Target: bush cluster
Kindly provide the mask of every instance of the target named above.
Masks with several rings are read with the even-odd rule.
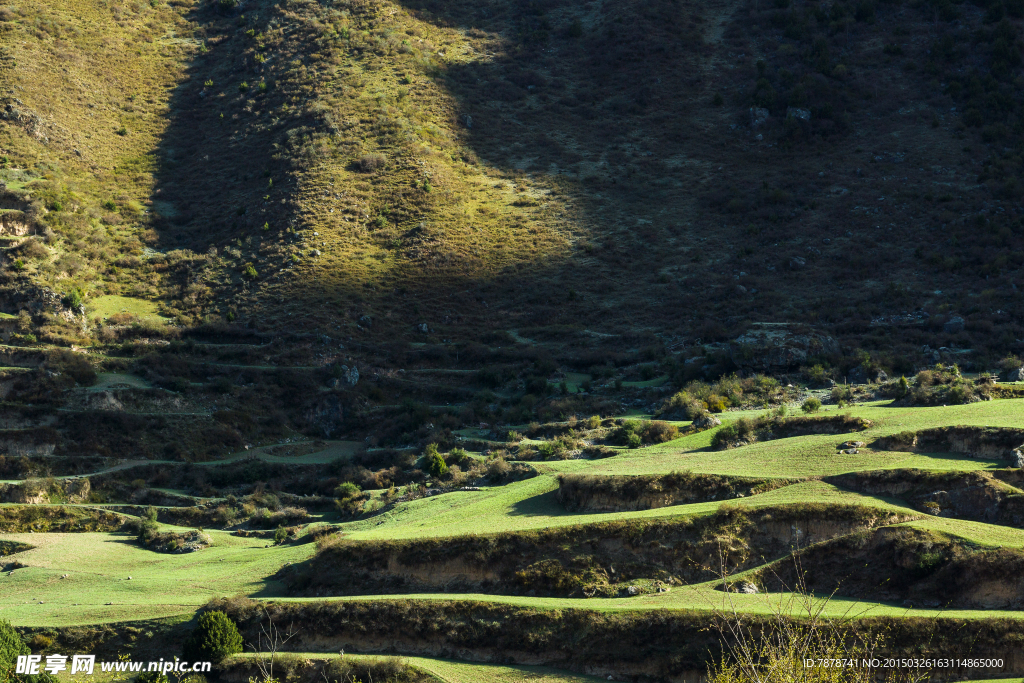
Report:
[[[730,375],[712,383],[706,383],[702,381],[692,381],[686,384],[683,389],[666,400],[657,412],[657,416],[675,420],[693,420],[704,412],[720,413],[731,407],[758,406],[776,403],[784,399],[785,390],[777,379],[762,375],[756,375],[741,379],[734,375]]]
[[[609,441],[632,448],[638,448],[643,445],[647,445],[663,443],[679,437],[679,431],[676,426],[664,421],[657,420],[653,421],[641,420],[621,420],[618,427],[609,435]]]

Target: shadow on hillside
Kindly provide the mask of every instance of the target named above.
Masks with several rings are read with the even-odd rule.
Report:
[[[599,313],[595,302],[651,284],[643,307],[658,318],[671,320],[684,301],[681,287],[656,286],[652,278],[660,267],[678,265],[667,253],[675,237],[691,238],[679,215],[693,195],[682,191],[665,159],[675,154],[695,154],[696,134],[686,123],[702,80],[693,69],[703,49],[697,39],[680,47],[679,36],[697,36],[694,18],[672,0],[649,0],[641,11],[625,1],[610,8],[616,31],[592,31],[572,18],[579,9],[566,1],[544,5],[526,0],[511,2],[403,2],[417,22],[464,29],[480,49],[476,61],[425,67],[407,59],[398,70],[422,69],[454,99],[450,125],[471,155],[509,177],[544,177],[575,194],[574,235],[590,240],[573,256],[545,263],[511,262],[496,279],[424,274],[409,266],[415,288],[431,297],[444,297],[457,290],[476,291],[478,299],[515,300],[517,312],[527,308],[534,324],[553,324],[563,313],[575,318]],[[285,103],[295,112],[317,94],[308,87],[283,85],[252,96],[260,80],[287,58],[297,71],[326,66],[322,55],[312,58],[315,43],[293,40],[286,47],[305,50],[305,54],[274,53],[263,66],[254,61],[260,36],[245,36],[245,27],[266,27],[261,15],[277,17],[271,3],[249,3],[245,17],[218,15],[212,2],[200,4],[190,17],[202,28],[209,51],[199,55],[172,96],[170,125],[159,149],[160,164],[153,199],[158,250],[234,251],[238,273],[218,298],[245,291],[241,276],[245,262],[257,262],[268,243],[288,247],[297,241],[283,230],[306,224],[293,195],[303,169],[317,166],[315,136],[339,125],[329,111],[310,111],[296,118],[280,114]],[[321,303],[332,294],[312,282],[296,284],[299,298]],[[355,59],[365,65],[388,60],[365,47]],[[374,292],[354,283],[347,294],[358,301]],[[406,284],[401,274],[383,289],[401,292]],[[376,2],[350,3],[353,17]],[[286,266],[283,249],[269,270]],[[427,307],[446,305],[427,300]]]
[[[518,501],[510,507],[509,516],[543,517],[563,516],[569,513],[557,502],[557,489],[552,491]]]

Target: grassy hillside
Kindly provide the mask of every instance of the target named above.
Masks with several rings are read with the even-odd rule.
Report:
[[[826,11],[808,4],[647,2],[642,12],[618,1],[589,8],[559,2],[513,8],[502,3],[354,1],[340,4],[250,2],[238,10],[199,0],[149,3],[41,3],[24,0],[3,16],[9,110],[5,124],[8,186],[39,205],[34,233],[50,229],[45,252],[27,246],[21,272],[7,259],[7,277],[45,283],[63,293],[79,287],[87,297],[114,294],[160,300],[166,314],[188,325],[210,315],[248,318],[268,330],[301,327],[381,339],[395,334],[414,339],[420,322],[443,337],[476,338],[485,330],[566,325],[622,333],[628,326],[714,341],[756,319],[823,323],[871,348],[909,353],[926,341],[936,347],[955,341],[985,355],[1012,350],[1017,315],[1012,294],[1020,237],[1015,80],[1021,73],[1016,4],[934,9],[930,3],[873,2]],[[888,317],[924,306],[932,315],[924,326]],[[942,325],[952,315],[967,316],[967,331],[942,336]],[[898,345],[884,335],[891,324],[903,325]],[[930,245],[952,246],[947,256]]]

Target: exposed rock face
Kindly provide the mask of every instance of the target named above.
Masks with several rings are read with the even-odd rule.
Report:
[[[344,418],[344,407],[339,396],[331,395],[320,400],[306,412],[306,420],[328,437],[342,425]]]
[[[0,213],[0,235],[19,236],[25,236],[29,234],[32,227],[24,212],[15,210]]]
[[[16,286],[0,289],[0,310],[15,312],[21,310],[26,310],[34,314],[49,312],[60,314],[65,311],[61,295],[48,288],[18,283]]]
[[[931,472],[919,470],[884,470],[880,471],[852,473],[825,478],[827,482],[867,494],[900,497],[921,511],[940,516],[1013,526],[1024,526],[1024,496],[1018,487],[1022,484],[1020,473],[1003,470],[999,479],[986,472]]]
[[[91,486],[87,477],[54,481],[52,485],[52,491],[49,486],[38,480],[31,480],[18,484],[0,484],[0,502],[29,505],[47,504],[51,502],[51,493],[55,493],[62,499],[69,503],[79,503],[87,500],[91,491]]]
[[[831,337],[814,330],[801,329],[785,324],[760,323],[753,326],[746,333],[730,343],[730,356],[734,363],[743,370],[762,372],[767,374],[794,369],[806,363],[808,356],[840,353],[839,343]]]
[[[905,432],[880,438],[875,444],[877,448],[896,451],[945,452],[959,453],[978,458],[1004,459],[1013,462],[1018,460],[1016,453],[1024,443],[1024,430],[1008,428],[993,428],[966,426],[955,426],[923,430],[916,432]]]
[[[90,408],[95,410],[123,412],[125,406],[109,391],[103,391],[91,396],[87,403]]]

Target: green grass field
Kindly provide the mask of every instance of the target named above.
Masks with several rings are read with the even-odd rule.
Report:
[[[91,317],[99,317],[105,320],[111,316],[120,313],[132,315],[143,321],[158,322],[166,322],[158,313],[158,306],[157,302],[132,297],[113,295],[103,295],[88,300],[86,304],[87,314]]]

